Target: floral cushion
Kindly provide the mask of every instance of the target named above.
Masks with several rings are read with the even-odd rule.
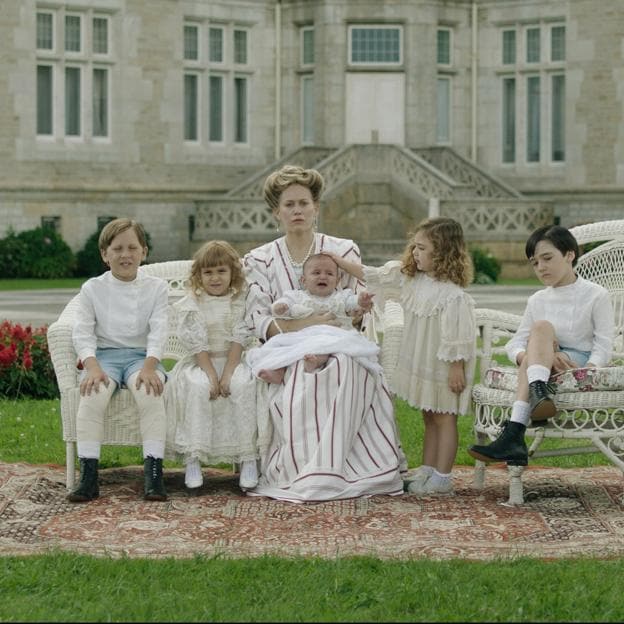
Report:
[[[551,376],[550,382],[555,384],[558,392],[616,391],[624,391],[624,365],[600,368],[583,368],[573,369]],[[487,369],[484,385],[494,389],[515,391],[517,387],[517,368],[501,366]]]

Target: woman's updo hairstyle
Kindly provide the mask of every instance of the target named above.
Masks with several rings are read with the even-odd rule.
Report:
[[[267,204],[273,211],[277,210],[282,193],[289,187],[293,185],[300,185],[309,189],[314,202],[318,204],[324,185],[324,181],[320,173],[314,169],[304,169],[303,167],[291,165],[285,165],[281,168],[268,176],[265,182],[263,192],[264,199]]]

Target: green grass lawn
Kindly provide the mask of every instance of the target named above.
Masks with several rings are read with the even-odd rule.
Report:
[[[44,289],[67,288],[78,289],[87,278],[61,278],[59,279],[0,279],[0,290],[37,290]]]
[[[538,622],[555,621],[618,622],[624,620],[624,605],[618,583],[602,582],[602,579],[618,579],[624,572],[624,560],[572,559],[561,562],[524,559],[489,562],[449,561],[385,561],[364,557],[334,559],[265,557],[233,560],[205,557],[183,560],[168,558],[159,560],[98,558],[59,552],[45,555],[0,558],[0,622],[170,621],[363,622],[381,621],[444,622]],[[65,463],[58,400],[0,400],[0,462]],[[403,444],[411,467],[420,464],[422,421],[420,414],[401,401],[397,401],[397,418]],[[133,465],[142,463],[139,447],[103,447],[102,467]],[[470,466],[474,462],[464,449],[472,442],[471,419],[463,416],[460,421],[460,448],[456,463]],[[601,455],[540,459],[541,465],[580,466],[607,462]]]

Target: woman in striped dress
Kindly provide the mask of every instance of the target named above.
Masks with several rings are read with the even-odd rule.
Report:
[[[323,368],[307,373],[300,361],[289,367],[282,384],[261,384],[259,406],[268,405],[271,442],[261,462],[261,474],[257,488],[247,493],[296,502],[331,500],[379,494],[402,494],[401,470],[405,468],[405,459],[399,444],[392,399],[383,376],[373,374],[346,354],[333,354]],[[284,291],[299,288],[303,264],[309,255],[326,251],[360,262],[359,249],[353,241],[314,232],[324,180],[317,171],[288,165],[270,175],[265,182],[264,197],[285,236],[250,251],[243,259],[249,288],[246,306],[246,323],[262,342],[279,333],[294,331],[313,325],[338,325],[332,313],[315,314],[302,319],[276,320],[271,316],[270,306]],[[350,288],[356,293],[363,285],[345,273],[339,287]]]

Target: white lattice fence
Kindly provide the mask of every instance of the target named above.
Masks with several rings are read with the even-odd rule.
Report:
[[[486,201],[465,199],[460,201],[445,201],[440,204],[440,210],[441,214],[457,219],[461,224],[467,239],[478,240],[496,239],[517,240],[524,240],[537,228],[553,222],[553,213],[551,205],[536,202],[517,199],[497,200]]]
[[[275,233],[275,221],[269,209],[263,201],[238,199],[226,200],[222,199],[209,202],[198,203],[195,220],[194,240],[206,240],[210,238],[224,238],[229,240],[244,238],[266,237]]]
[[[447,198],[452,198],[455,193],[455,189],[451,181],[440,175],[429,163],[417,156],[398,150],[394,150],[392,156],[392,172],[394,177],[415,189],[422,196],[426,198],[435,197],[442,199]]]

